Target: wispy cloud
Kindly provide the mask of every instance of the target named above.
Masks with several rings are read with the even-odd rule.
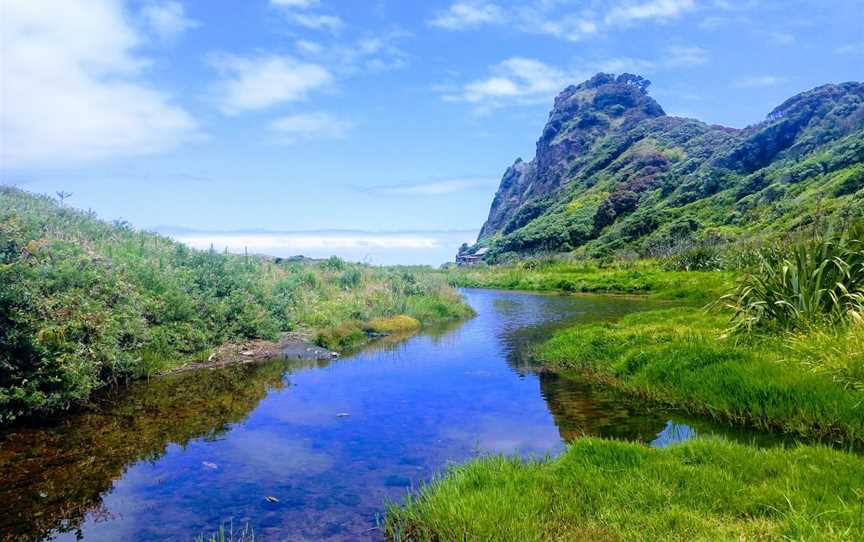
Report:
[[[768,40],[773,44],[779,46],[787,46],[791,45],[795,42],[795,38],[794,34],[788,32],[778,31],[772,31],[767,34]]]
[[[151,1],[142,8],[141,13],[151,30],[164,41],[172,42],[187,30],[200,26],[199,22],[186,16],[184,6],[177,1]]]
[[[460,1],[452,4],[445,10],[439,13],[429,21],[430,25],[450,30],[461,30],[484,25],[505,23],[508,17],[504,9],[494,3],[481,1]]]
[[[784,84],[789,81],[787,77],[772,75],[758,75],[756,76],[749,76],[740,78],[733,81],[732,85],[737,88],[765,88],[772,87]]]
[[[293,143],[311,140],[336,140],[345,138],[357,125],[351,120],[342,118],[330,113],[322,111],[316,111],[285,116],[272,121],[269,125],[269,129],[276,134],[279,141],[285,143]]]
[[[245,111],[265,109],[280,103],[297,101],[306,98],[311,92],[328,87],[333,81],[333,77],[327,69],[320,65],[301,61],[289,56],[269,55],[246,57],[224,54],[211,56],[210,63],[222,76],[215,88],[219,107],[225,114],[234,114]]]
[[[578,61],[576,67],[563,68],[550,65],[536,59],[519,57],[511,58],[491,67],[489,77],[474,80],[457,87],[443,87],[443,100],[473,104],[476,112],[481,114],[506,105],[530,105],[547,102],[565,87],[587,79],[597,72],[632,72],[644,74],[699,65],[708,61],[708,51],[698,47],[671,46],[662,50],[659,58],[653,60],[627,57],[620,57]]]
[[[35,2],[10,1],[0,4],[0,35],[4,36],[0,77],[3,81],[3,98],[0,102],[0,160],[5,165],[62,163],[108,157],[152,154],[170,149],[201,136],[196,121],[167,94],[148,81],[146,69],[151,60],[136,52],[147,40],[128,23],[122,5],[110,0],[69,0],[54,4],[49,10]]]
[[[570,82],[586,78],[587,74],[564,71],[535,59],[520,57],[512,57],[492,67],[490,77],[469,82],[456,91],[443,95],[445,101],[467,102],[481,108],[478,112],[484,112],[508,103],[531,104],[546,101]]]
[[[408,63],[408,56],[401,48],[397,46],[397,42],[410,34],[399,30],[393,30],[388,32],[363,37],[350,41],[345,41],[325,44],[310,40],[298,40],[295,44],[299,55],[309,60],[327,65],[337,74],[348,76],[367,73],[377,73],[399,69],[405,67]]]
[[[584,2],[575,10],[570,3],[552,0],[507,6],[483,0],[458,0],[429,20],[430,25],[449,30],[468,30],[484,26],[507,25],[520,32],[545,35],[569,41],[579,41],[608,29],[628,26],[643,21],[665,21],[679,16],[695,8],[695,0],[650,0],[638,2],[631,1],[609,8],[608,3]]]
[[[271,0],[270,4],[275,7],[281,9],[286,13],[288,20],[300,26],[315,30],[325,30],[335,34],[340,32],[345,26],[344,21],[339,17],[335,15],[308,11],[312,8],[316,7],[321,3],[317,0]]]
[[[389,185],[367,186],[352,186],[352,188],[360,192],[377,195],[392,196],[440,196],[474,190],[481,190],[485,191],[494,190],[498,183],[498,179],[482,177],[464,177],[466,178],[445,179],[419,183],[410,183]]]
[[[292,18],[297,24],[304,27],[317,30],[327,30],[331,32],[338,32],[344,27],[344,23],[340,17],[332,15],[297,13]]]
[[[837,54],[846,55],[864,55],[864,42],[857,43],[851,43],[838,47],[833,51]]]
[[[686,12],[695,8],[695,0],[651,0],[633,3],[629,3],[615,8],[606,15],[604,20],[608,24],[630,24],[634,22],[645,20],[664,20],[677,17]]]

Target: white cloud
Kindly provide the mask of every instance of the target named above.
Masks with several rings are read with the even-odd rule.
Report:
[[[545,35],[569,41],[579,41],[612,27],[625,26],[642,20],[654,20],[661,21],[681,15],[695,7],[695,0],[650,0],[639,2],[630,1],[610,8],[608,2],[593,1],[581,2],[578,10],[572,10],[573,3],[561,0],[547,0],[506,7],[482,0],[460,0],[453,3],[445,10],[440,12],[429,21],[430,25],[450,30],[465,30],[483,26],[508,25],[518,31],[526,33]],[[605,8],[607,14],[601,15]]]
[[[0,106],[0,130],[3,166],[70,162],[107,157],[149,154],[163,151],[200,136],[194,119],[180,107],[173,104],[170,96],[152,86],[144,78],[149,60],[134,52],[144,41],[126,19],[121,4],[110,0],[69,0],[52,4],[51,9],[31,0],[4,0],[0,5],[0,33],[3,53],[0,68],[3,90]]]
[[[378,195],[409,196],[430,196],[447,195],[474,190],[494,190],[500,181],[495,178],[468,177],[464,178],[446,179],[420,183],[365,187],[355,187],[358,191]]]
[[[575,79],[584,78],[584,74],[571,74],[535,59],[520,57],[512,57],[491,68],[492,75],[488,78],[472,81],[466,84],[456,93],[445,94],[444,101],[461,101],[481,106],[481,112],[500,106],[507,102],[524,103],[536,103],[546,101]]]
[[[623,6],[616,7],[606,15],[605,20],[606,24],[627,24],[642,20],[647,20],[652,19],[661,20],[676,17],[694,8],[695,4],[694,0],[650,0],[642,2],[633,3]]]
[[[293,15],[292,19],[299,25],[308,28],[318,30],[327,30],[334,33],[339,32],[344,26],[342,19],[337,16],[330,15],[298,13]]]
[[[759,76],[751,76],[739,78],[733,82],[733,86],[737,88],[766,88],[781,85],[787,82],[789,78],[773,75],[761,75]]]
[[[325,64],[341,75],[354,75],[360,73],[378,73],[402,68],[407,65],[408,56],[396,45],[396,41],[409,35],[404,32],[397,30],[390,32],[335,44],[325,45],[308,40],[300,40],[295,43],[299,54],[311,60]]]
[[[142,9],[141,12],[148,25],[157,36],[166,41],[173,41],[186,30],[200,26],[200,23],[186,16],[183,5],[175,1],[154,2],[147,3]]]
[[[510,58],[490,68],[490,77],[474,80],[454,88],[443,88],[443,99],[447,101],[474,104],[476,113],[486,113],[496,108],[508,105],[530,105],[548,102],[566,86],[584,81],[597,72],[621,73],[628,72],[643,74],[698,65],[708,61],[708,52],[700,47],[671,46],[663,49],[661,57],[656,60],[622,57],[584,61],[579,62],[576,69],[565,69],[546,64],[536,59],[518,57]]]
[[[429,231],[406,231],[374,232],[354,230],[330,231],[301,231],[269,232],[253,231],[213,232],[176,230],[161,227],[160,232],[195,248],[206,250],[212,246],[219,251],[227,248],[229,252],[242,253],[246,252],[284,257],[302,254],[308,257],[323,258],[335,255],[354,261],[367,261],[377,264],[437,264],[452,260],[458,247],[464,242],[472,243],[476,240],[477,230]]]
[[[505,11],[499,6],[493,3],[480,1],[461,1],[453,3],[447,10],[440,13],[430,21],[430,25],[451,30],[460,30],[490,24],[498,24],[503,23],[508,19]]]
[[[526,33],[546,35],[569,41],[579,41],[598,32],[600,26],[587,14],[563,14],[556,16],[549,16],[542,11],[534,8],[525,8],[517,15],[517,28]]]
[[[227,114],[234,114],[245,111],[266,109],[277,104],[305,99],[311,92],[328,87],[334,81],[331,73],[321,65],[303,62],[289,56],[265,55],[254,57],[243,57],[232,55],[220,54],[211,58],[211,65],[220,72],[222,79],[218,84],[216,90],[220,109]]]
[[[318,0],[271,0],[270,4],[278,8],[284,9],[290,21],[300,26],[315,30],[325,30],[335,34],[341,31],[345,27],[344,22],[339,16],[316,13],[311,13],[305,10],[315,7],[319,4]]]
[[[309,140],[329,140],[342,139],[357,126],[353,121],[341,118],[330,113],[321,111],[317,111],[284,116],[270,123],[269,128],[278,135],[280,141],[287,143]]]

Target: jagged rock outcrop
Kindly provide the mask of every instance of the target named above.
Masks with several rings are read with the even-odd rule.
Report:
[[[792,229],[810,220],[818,198],[820,212],[849,214],[864,207],[860,186],[864,186],[864,83],[847,83],[822,86],[791,98],[770,113],[764,122],[742,130],[706,124],[697,120],[666,116],[661,106],[647,94],[650,82],[638,76],[599,74],[584,83],[566,88],[557,96],[530,163],[518,159],[505,172],[478,241],[489,248],[488,257],[495,260],[505,254],[579,250],[596,256],[620,249],[648,252],[660,245],[712,235],[733,235],[757,228]]]

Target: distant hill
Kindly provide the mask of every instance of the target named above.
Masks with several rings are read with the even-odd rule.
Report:
[[[650,82],[639,76],[599,74],[581,84],[567,88],[557,96],[531,162],[517,161],[506,170],[476,245],[463,253],[488,245],[487,259],[496,260],[511,254],[576,251],[589,256],[605,256],[621,251],[650,255],[678,244],[753,235],[771,235],[800,228],[816,220],[830,220],[864,213],[864,84],[853,82],[825,85],[792,97],[771,112],[763,122],[744,129],[734,129],[667,115],[647,91]]]

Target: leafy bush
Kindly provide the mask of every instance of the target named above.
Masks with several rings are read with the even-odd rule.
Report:
[[[351,322],[405,314],[422,322],[467,316],[471,311],[444,279],[420,269],[389,269],[349,263],[335,257],[322,262],[277,262],[262,258],[193,250],[164,237],[134,230],[125,223],[113,224],[96,220],[93,215],[58,206],[53,200],[9,188],[0,188],[0,424],[28,414],[54,412],[86,399],[95,389],[108,384],[151,375],[191,360],[207,359],[209,350],[226,342],[278,338],[281,333],[300,327],[319,329],[338,328]]]
[[[839,233],[818,234],[767,250],[762,255],[758,270],[747,274],[736,292],[723,298],[722,302],[734,311],[732,330],[739,332],[749,332],[760,329],[793,329],[826,323],[834,325],[862,319],[864,303],[864,226],[860,223]]]

